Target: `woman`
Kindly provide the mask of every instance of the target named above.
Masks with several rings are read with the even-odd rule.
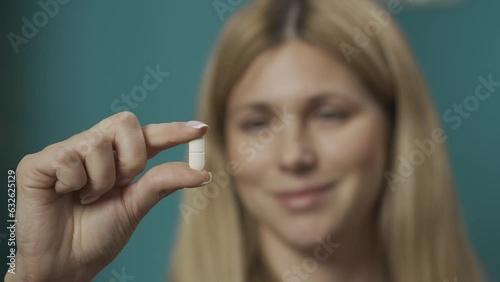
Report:
[[[228,24],[222,35],[208,70],[201,99],[200,119],[210,125],[210,133],[206,135],[207,171],[193,171],[184,163],[163,164],[152,169],[135,183],[129,183],[144,168],[146,160],[162,150],[199,137],[207,133],[207,125],[199,122],[158,124],[141,127],[133,114],[121,113],[104,120],[91,129],[24,158],[18,166],[18,275],[6,275],[6,282],[21,279],[37,281],[88,281],[115,257],[128,240],[140,220],[154,204],[177,189],[209,184],[199,189],[187,189],[181,207],[182,219],[171,279],[176,282],[209,281],[235,282],[252,281],[485,281],[462,226],[450,174],[442,132],[425,83],[407,45],[390,15],[369,1],[272,1],[260,0],[242,9]],[[416,142],[428,144],[432,150],[421,163],[402,173],[400,159],[416,157]]]

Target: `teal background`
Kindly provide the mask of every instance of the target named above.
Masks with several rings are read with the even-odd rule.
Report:
[[[16,54],[7,39],[7,32],[21,33],[23,15],[29,18],[42,8],[34,1],[4,1],[1,11],[1,85],[2,167],[3,174],[10,168],[14,169],[23,155],[41,150],[49,144],[60,141],[88,128],[112,113],[111,103],[123,93],[129,93],[133,87],[141,84],[146,72],[145,67],[160,65],[160,69],[171,74],[135,108],[130,108],[139,118],[142,124],[189,120],[193,118],[202,73],[217,35],[230,11],[219,17],[211,1],[94,1],[73,1],[61,6],[59,12]],[[495,81],[500,81],[500,0],[472,0],[461,7],[452,9],[412,10],[407,8],[397,16],[415,51],[429,82],[440,114],[474,93],[480,75],[486,77],[491,73]],[[500,209],[497,203],[500,198],[500,182],[498,178],[500,154],[498,147],[500,143],[500,87],[496,92],[465,120],[458,129],[451,129],[451,123],[444,123],[448,139],[455,178],[466,224],[475,247],[493,281],[500,281]],[[126,275],[135,276],[134,281],[163,281],[165,275],[177,223],[179,194],[175,193],[158,204],[144,219],[128,244],[116,259],[96,277],[95,281],[109,282],[120,281],[112,274],[125,268]],[[186,146],[180,146],[160,154],[149,163],[148,168],[163,162],[184,159]],[[2,268],[5,272],[6,240],[0,237]],[[0,236],[5,235],[6,208],[2,208]],[[6,193],[2,193],[2,203],[6,202]]]

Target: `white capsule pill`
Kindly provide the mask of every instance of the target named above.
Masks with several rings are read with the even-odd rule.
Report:
[[[193,169],[197,170],[201,170],[204,168],[205,162],[205,141],[204,136],[200,138],[196,139],[189,142],[189,166]]]

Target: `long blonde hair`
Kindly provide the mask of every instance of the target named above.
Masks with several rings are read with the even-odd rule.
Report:
[[[434,131],[440,129],[440,124],[424,79],[404,37],[389,13],[368,0],[316,0],[312,1],[272,0],[257,0],[240,9],[225,26],[205,74],[200,101],[198,118],[211,126],[206,139],[206,169],[214,174],[214,182],[204,188],[184,190],[181,212],[180,230],[172,259],[171,280],[177,282],[227,282],[272,281],[260,257],[258,239],[254,231],[256,223],[249,219],[233,188],[231,164],[226,160],[224,119],[227,99],[233,87],[253,60],[264,51],[284,43],[291,38],[299,39],[327,51],[336,58],[342,60],[357,73],[391,117],[393,127],[387,176],[397,175],[400,157],[407,158],[416,150],[414,141],[430,139]],[[485,281],[482,272],[468,241],[461,220],[449,166],[445,144],[437,142],[434,152],[426,157],[422,164],[414,166],[412,172],[396,181],[388,176],[382,192],[378,217],[379,233],[392,280],[404,282],[441,281]]]

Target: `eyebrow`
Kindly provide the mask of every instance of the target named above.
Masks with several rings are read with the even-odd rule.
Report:
[[[333,97],[338,98],[344,100],[348,100],[353,103],[353,99],[348,95],[342,95],[338,93],[334,92],[319,92],[312,97],[308,98],[305,107],[308,108],[313,107],[319,105],[328,99]],[[244,109],[247,109],[259,112],[266,113],[272,112],[272,109],[269,103],[263,102],[253,102],[234,107],[229,113],[229,115],[235,114]]]

